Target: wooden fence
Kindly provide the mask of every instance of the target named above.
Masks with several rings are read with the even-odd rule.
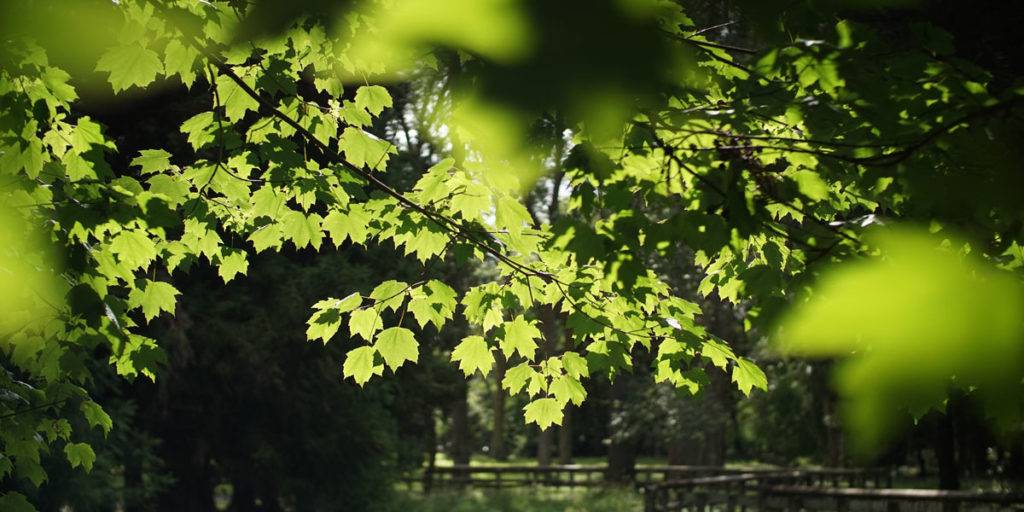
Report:
[[[761,512],[814,512],[818,511],[841,512],[926,512],[1003,511],[1024,512],[1024,495],[1012,493],[995,493],[917,489],[891,489],[891,478],[877,470],[854,470],[824,469],[769,473],[764,472],[666,481],[645,487],[645,512],[744,512],[750,510]]]
[[[468,487],[499,488],[537,485],[559,487],[588,487],[604,485],[607,465],[483,466],[456,465],[452,466],[441,466],[426,470],[421,477],[407,479],[408,483],[419,482],[424,489],[435,488]],[[888,470],[837,469],[807,470],[797,472],[781,470],[776,468],[728,468],[717,466],[698,466],[658,465],[654,466],[637,466],[634,471],[633,480],[637,487],[644,487],[661,482],[680,481],[711,477],[722,477],[742,475],[759,475],[763,477],[774,477],[776,482],[792,485],[804,485],[865,486],[888,487],[892,485]]]
[[[1024,511],[1024,494],[920,489],[873,489],[851,488],[825,488],[806,486],[769,486],[762,489],[759,510],[763,512],[792,512],[825,510],[843,512],[858,510],[895,512],[910,511],[918,512],[933,511],[950,512],[983,510],[988,511]]]
[[[860,469],[838,468],[790,470],[774,468],[729,468],[705,466],[637,466],[633,476],[635,484],[644,494],[645,512],[1010,512],[1024,512],[1024,495],[1009,493],[985,493],[915,489],[892,489],[892,473],[886,469]],[[473,466],[457,465],[436,467],[406,481],[419,484],[422,490],[472,487],[497,489],[527,486],[585,488],[605,485],[606,465],[504,466]]]

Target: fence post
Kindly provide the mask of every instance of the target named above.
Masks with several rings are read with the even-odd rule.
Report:
[[[837,504],[837,512],[849,512],[849,502],[842,496],[836,496]]]
[[[787,512],[799,512],[801,508],[801,500],[798,496],[792,495],[786,501],[786,508]]]
[[[708,494],[705,492],[695,492],[695,512],[705,512],[707,509]]]
[[[900,505],[898,500],[888,500],[887,503],[887,512],[899,512],[900,508]]]

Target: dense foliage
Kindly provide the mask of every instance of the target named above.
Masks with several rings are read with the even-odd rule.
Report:
[[[819,293],[781,325],[779,338],[787,350],[830,355],[858,353],[840,377],[867,445],[882,440],[892,411],[940,407],[950,384],[975,391],[1008,426],[1019,422],[1023,356],[1020,272],[1024,258],[1020,185],[1021,85],[962,59],[948,34],[926,23],[911,23],[877,35],[853,18],[783,17],[789,38],[765,50],[709,39],[716,29],[697,26],[675,2],[410,2],[382,2],[338,14],[317,3],[275,11],[228,2],[126,0],[108,5],[9,3],[0,10],[10,40],[0,51],[0,171],[4,179],[0,404],[0,477],[41,484],[41,453],[61,449],[72,466],[93,467],[95,454],[73,422],[110,431],[112,419],[89,395],[96,358],[107,360],[121,376],[156,378],[168,355],[145,326],[179,310],[176,276],[208,266],[226,283],[243,278],[255,254],[292,249],[386,245],[421,263],[420,275],[398,274],[328,293],[314,304],[305,335],[311,340],[346,338],[341,373],[359,384],[422,359],[422,332],[447,329],[456,320],[476,326],[450,353],[464,374],[490,374],[500,352],[506,391],[529,396],[523,416],[543,428],[561,422],[563,408],[586,400],[588,377],[631,372],[635,361],[649,367],[652,378],[694,395],[709,382],[705,367],[718,367],[745,393],[768,384],[755,362],[737,355],[722,329],[702,321],[700,305],[679,295],[664,261],[693,258],[701,294],[743,304],[747,329],[765,334],[785,305],[799,299],[819,267],[836,260],[857,259],[856,267],[826,277]],[[139,147],[160,138],[118,137],[79,108],[82,95],[106,96],[108,85],[118,98],[182,86],[193,92],[162,145]],[[445,259],[461,264],[475,260],[495,266],[493,280],[463,290],[430,272]],[[433,71],[442,87],[397,111],[386,81],[417,79],[415,65]],[[544,172],[550,192],[571,191],[563,216],[538,210],[528,191]],[[103,24],[105,34],[78,48],[65,39],[69,15]],[[375,118],[425,114],[416,135],[374,129]],[[417,177],[396,176],[391,160],[400,150],[427,158]],[[432,139],[451,156],[411,152],[413,139]],[[555,318],[564,320],[565,351],[548,342]],[[4,508],[30,508],[21,493],[0,496]],[[862,237],[871,228],[892,223],[907,226]]]

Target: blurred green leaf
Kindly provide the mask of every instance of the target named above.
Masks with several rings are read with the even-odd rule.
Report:
[[[989,411],[1015,411],[1019,421],[1019,389],[1024,371],[1024,294],[1020,281],[972,254],[964,254],[965,243],[931,235],[922,230],[902,227],[875,231],[870,240],[880,254],[869,259],[836,266],[824,274],[807,301],[797,305],[781,323],[776,334],[776,347],[787,354],[843,358],[835,378],[854,432],[855,447],[863,451],[880,449],[899,420],[899,410],[926,411],[930,408],[942,409],[949,388],[973,389],[994,407],[998,402],[1017,404]]]

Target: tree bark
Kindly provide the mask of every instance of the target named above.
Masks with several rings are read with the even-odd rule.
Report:
[[[935,445],[936,454],[938,465],[939,489],[948,490],[959,490],[959,482],[954,443],[955,438],[952,418],[948,414],[937,414]]]
[[[615,419],[620,413],[622,400],[625,399],[626,391],[625,387],[627,375],[620,375],[612,382],[609,392],[610,403],[609,412],[609,431],[610,443],[608,449],[608,457],[605,481],[611,483],[626,483],[632,481],[635,474],[636,455],[635,450],[635,442],[627,433],[621,430],[621,425]]]
[[[502,385],[507,367],[507,362],[503,353],[499,350],[495,352],[495,388],[493,404],[493,421],[490,448],[491,456],[498,461],[502,461],[507,460],[507,452],[505,440],[505,407],[506,395]]]
[[[546,467],[551,465],[551,454],[552,444],[551,439],[554,428],[550,427],[541,431],[538,427],[537,448],[537,465],[541,467]]]
[[[559,318],[552,306],[547,305],[541,308],[541,317],[544,339],[541,344],[541,351],[540,360],[545,360],[549,357],[553,356],[557,351],[558,343],[558,328],[557,324]],[[553,436],[554,429],[550,427],[547,429],[539,430],[537,440],[537,462],[538,466],[549,466],[552,460]]]
[[[467,387],[465,381],[460,379],[457,384],[457,397],[448,405],[450,433],[449,456],[454,464],[462,465],[469,464],[471,452],[469,443],[468,420]]]
[[[564,465],[572,463],[572,446],[573,442],[572,433],[572,421],[574,406],[571,404],[567,404],[563,411],[563,419],[562,424],[558,430],[558,463]]]

